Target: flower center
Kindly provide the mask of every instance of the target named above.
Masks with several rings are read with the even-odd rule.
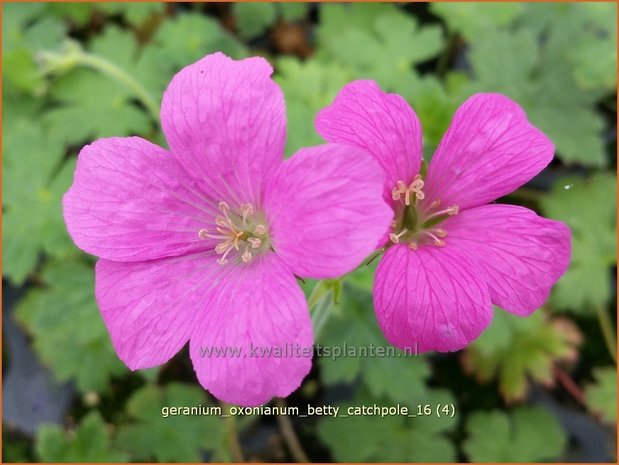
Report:
[[[437,227],[440,223],[449,217],[457,214],[460,208],[456,205],[441,209],[440,200],[435,200],[429,205],[424,205],[425,195],[423,191],[424,181],[420,175],[416,175],[410,186],[399,180],[392,191],[392,197],[396,204],[396,212],[395,219],[392,224],[392,233],[388,236],[393,244],[406,243],[412,250],[416,250],[419,245],[431,244],[440,247],[446,245],[444,240],[448,234],[445,229]]]
[[[217,261],[221,266],[232,260],[239,257],[245,263],[249,262],[258,254],[270,249],[270,244],[266,222],[260,213],[255,210],[252,204],[246,203],[241,205],[238,210],[232,210],[228,204],[222,201],[218,204],[221,214],[215,218],[216,230],[199,229],[198,236],[202,239],[213,239],[217,241],[214,251],[221,256]]]

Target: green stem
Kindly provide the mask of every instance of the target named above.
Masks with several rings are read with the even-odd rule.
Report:
[[[615,331],[612,324],[605,307],[603,305],[599,305],[596,307],[596,311],[603,336],[609,352],[612,358],[615,363],[617,362],[617,358],[616,351],[617,343],[615,335]]]
[[[312,323],[314,334],[314,340],[317,341],[321,332],[331,313],[331,309],[333,304],[332,291],[329,291],[322,299],[317,305],[311,316]]]
[[[299,463],[311,463],[303,448],[299,439],[295,432],[292,422],[287,415],[277,415],[277,420],[279,424],[282,434],[284,440],[287,445],[290,452],[295,461]],[[275,398],[275,405],[281,409],[286,409],[286,401],[280,398]]]
[[[235,416],[230,413],[230,406],[222,401],[221,403],[222,409],[227,416],[224,417],[227,445],[228,443],[228,448],[232,461],[237,463],[244,462],[244,459],[242,449],[238,435]]]
[[[136,96],[144,105],[155,121],[159,122],[159,106],[147,90],[143,87],[141,83],[124,70],[113,63],[99,56],[82,52],[76,56],[76,64],[92,68],[118,81],[123,84],[133,92]]]

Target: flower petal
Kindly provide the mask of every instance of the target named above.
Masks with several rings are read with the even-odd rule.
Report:
[[[191,336],[190,355],[200,383],[216,397],[229,403],[251,406],[263,404],[275,396],[285,397],[297,388],[311,369],[313,340],[311,323],[304,295],[292,274],[276,255],[270,254],[237,269],[211,296],[208,312],[204,313]]]
[[[553,157],[554,147],[551,141],[539,130],[529,123],[521,107],[506,97],[499,94],[476,94],[470,98],[458,109],[429,166],[424,190],[426,197],[425,203],[429,205],[439,198],[442,205],[459,205],[460,210],[485,204],[511,192],[531,179],[549,164]]]
[[[350,145],[368,150],[382,166],[386,174],[386,192],[389,197],[398,180],[410,183],[419,172],[422,156],[422,135],[420,123],[414,111],[401,96],[383,92],[375,81],[359,80],[346,85],[340,92],[331,105],[321,110],[316,118],[315,125],[317,132],[329,142],[340,143]]]
[[[327,144],[303,149],[284,162],[269,183],[265,195],[265,207],[270,227],[270,233],[275,253],[299,276],[315,278],[333,278],[352,270],[373,251],[390,226],[394,211],[382,199],[383,173],[373,159],[365,152],[353,147],[336,144]]]
[[[403,245],[395,245],[388,249],[377,268],[374,289],[374,304],[379,324],[388,341],[401,349],[407,348],[421,352],[432,351],[447,352],[459,350],[477,338],[490,322],[492,317],[492,307],[486,284],[479,274],[474,263],[464,254],[448,244],[444,247],[426,246],[414,251]]]
[[[235,61],[220,52],[207,56],[183,69],[175,75],[164,94],[161,111],[162,127],[171,150],[188,172],[198,178],[210,181],[213,195],[231,203],[255,202],[258,198],[264,175],[276,167],[282,160],[286,128],[284,99],[280,88],[271,78],[272,68],[266,60],[256,57]]]
[[[96,267],[96,298],[118,356],[132,370],[152,367],[165,363],[180,350],[189,339],[197,316],[206,309],[207,298],[213,287],[225,276],[223,267],[217,264],[212,254],[198,254],[143,262],[128,263],[99,260]]]
[[[211,222],[215,207],[201,192],[201,187],[189,178],[173,157],[165,150],[140,137],[100,139],[84,147],[80,152],[72,186],[63,198],[64,218],[69,232],[77,246],[87,252],[106,259],[122,261],[138,261],[176,255],[203,249],[205,244],[198,237],[198,231]]]
[[[474,257],[484,272],[493,303],[510,312],[525,317],[544,304],[548,297],[552,286],[563,274],[569,265],[571,233],[565,224],[540,217],[528,209],[518,206],[497,204],[477,207],[461,213],[445,221],[442,226],[449,234],[446,240],[451,245],[467,252]]]

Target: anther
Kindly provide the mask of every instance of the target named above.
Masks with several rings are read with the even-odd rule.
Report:
[[[266,226],[261,224],[258,224],[254,229],[255,234],[262,235],[266,234],[267,230]]]
[[[418,245],[414,242],[410,242],[409,244],[409,248],[414,251],[416,251],[418,249]]]
[[[198,232],[198,237],[201,239],[206,239],[209,237],[208,230],[206,229],[200,229]]]
[[[251,260],[253,256],[251,252],[249,252],[249,246],[242,255],[241,257],[243,262],[247,263],[247,262],[251,261]]]
[[[445,238],[447,235],[447,231],[439,228],[434,230],[436,234],[439,238]]]
[[[458,205],[454,205],[449,207],[446,209],[448,215],[452,216],[458,214],[459,212],[459,207]]]
[[[256,249],[259,248],[262,243],[262,242],[259,238],[251,237],[246,240],[251,244],[252,248]]]
[[[409,231],[406,228],[396,235],[395,233],[391,233],[390,232],[389,237],[391,241],[392,242],[396,244],[400,242],[399,241],[400,237],[401,237]]]

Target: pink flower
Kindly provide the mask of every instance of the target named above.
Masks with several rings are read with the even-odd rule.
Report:
[[[332,105],[322,110],[317,117],[316,128],[326,140],[367,149],[381,165],[386,175],[383,197],[391,203],[395,216],[391,232],[382,242],[387,249],[377,268],[373,293],[377,319],[387,339],[399,348],[416,347],[420,351],[454,351],[462,348],[479,336],[490,323],[494,304],[518,316],[527,316],[545,302],[552,286],[566,270],[570,259],[570,230],[562,223],[548,220],[523,207],[488,203],[511,192],[538,174],[552,160],[554,148],[550,140],[528,122],[522,109],[506,97],[496,94],[477,94],[468,99],[459,109],[428,167],[427,176],[420,173],[422,161],[422,136],[418,118],[402,97],[385,93],[372,81],[356,81],[344,87]]]
[[[180,71],[172,80],[163,98],[160,118],[170,151],[137,137],[100,139],[81,149],[72,187],[63,198],[65,223],[77,246],[101,258],[96,265],[96,297],[118,356],[133,370],[164,364],[190,340],[190,355],[200,383],[217,397],[231,403],[257,405],[294,391],[311,368],[310,356],[285,352],[287,346],[311,347],[313,341],[311,324],[304,295],[294,277],[331,278],[353,270],[374,248],[388,226],[393,212],[380,196],[384,179],[374,160],[357,149],[335,143],[303,149],[287,161],[282,161],[285,139],[285,105],[280,87],[271,80],[272,68],[262,57],[235,61],[217,52]],[[271,357],[251,352],[256,348],[272,353]],[[226,355],[212,353],[229,349]]]

